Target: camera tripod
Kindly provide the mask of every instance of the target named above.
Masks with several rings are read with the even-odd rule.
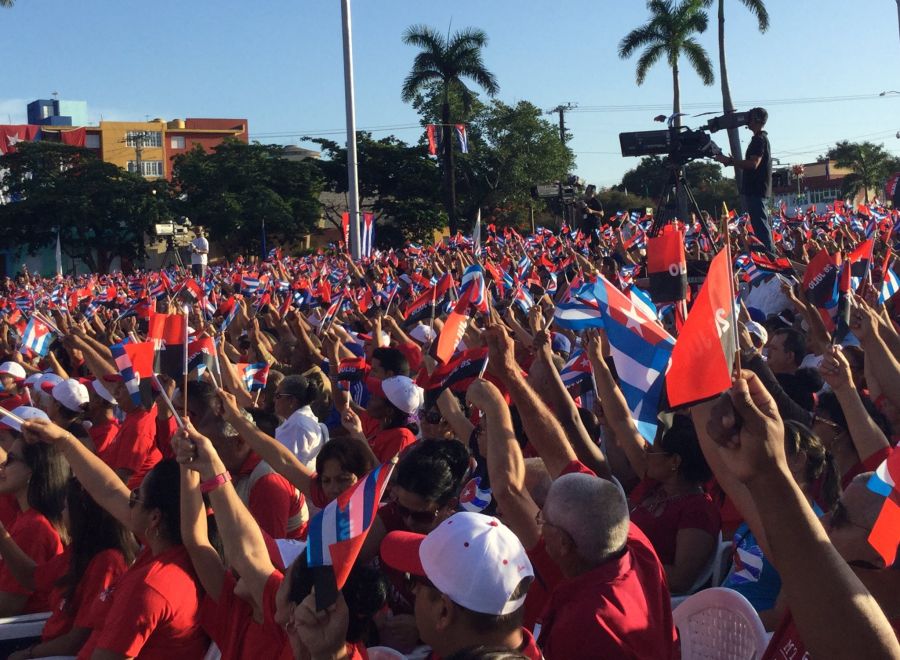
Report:
[[[702,214],[685,173],[685,162],[667,162],[666,166],[669,170],[669,177],[662,189],[657,199],[657,206],[653,222],[650,229],[649,236],[656,236],[671,221],[677,218],[688,224],[689,212],[693,212],[701,225],[701,230],[709,241],[711,246],[716,246],[710,230],[709,224]]]
[[[172,264],[175,264],[183,268],[184,264],[180,253],[175,245],[173,237],[170,236],[166,238],[166,251],[163,257],[160,268],[163,269]]]

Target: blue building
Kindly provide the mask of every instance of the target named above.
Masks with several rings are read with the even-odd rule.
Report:
[[[70,101],[55,99],[39,99],[27,104],[27,123],[34,125],[57,126],[86,126],[88,122],[86,101]]]

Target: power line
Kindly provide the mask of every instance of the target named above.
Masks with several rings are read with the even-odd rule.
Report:
[[[879,94],[865,94],[825,97],[804,97],[735,102],[735,105],[745,106],[758,105],[774,106],[783,105],[799,105],[883,99],[892,97],[883,97]],[[648,104],[638,105],[630,104],[628,105],[611,105],[581,106],[569,112],[576,113],[625,112],[646,112],[671,110],[671,104]],[[682,110],[697,109],[714,109],[722,107],[720,101],[706,102],[685,103],[681,104]]]

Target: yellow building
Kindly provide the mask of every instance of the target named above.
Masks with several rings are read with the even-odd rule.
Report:
[[[167,125],[163,120],[158,119],[148,122],[121,122],[101,121],[99,125],[101,158],[107,162],[112,163],[132,172],[138,172],[138,159],[141,163],[142,174],[147,177],[166,177],[168,173],[165,143]]]

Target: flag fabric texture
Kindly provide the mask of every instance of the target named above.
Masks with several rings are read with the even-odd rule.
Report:
[[[561,371],[560,376],[565,387],[577,396],[592,389],[592,369],[586,352],[580,348],[575,350],[568,362],[566,362]]]
[[[706,278],[674,346],[670,368],[666,376],[666,393],[669,406],[675,408],[716,396],[730,387],[736,349],[735,334],[736,313],[731,288],[732,272],[728,250],[721,250],[712,261]]]
[[[242,382],[249,392],[259,391],[265,388],[269,371],[269,365],[264,362],[262,363],[238,363],[236,367]]]
[[[883,281],[879,297],[879,303],[883,304],[892,298],[900,289],[900,279],[893,268],[893,263],[890,263],[885,270]]]
[[[364,257],[371,257],[373,252],[375,225],[375,218],[374,213],[368,212],[362,213],[363,219],[363,223],[361,241],[361,247],[360,254]]]
[[[345,584],[375,518],[381,500],[393,471],[394,463],[385,463],[376,468],[332,501],[310,521],[306,550],[308,567],[313,567],[333,566],[337,589],[341,589]]]
[[[869,544],[875,549],[884,560],[886,566],[891,566],[895,562],[898,546],[900,542],[900,493],[897,488],[900,483],[900,451],[895,450],[890,455],[875,471],[867,483],[868,489],[886,498],[868,537]]]
[[[466,131],[466,128],[464,124],[456,124],[455,129],[459,143],[460,153],[468,153],[468,139]]]
[[[47,324],[39,320],[33,316],[29,321],[22,337],[22,346],[41,356],[46,356],[50,346],[54,339],[55,335]]]
[[[650,296],[654,302],[673,302],[685,299],[687,294],[687,273],[686,256],[684,246],[684,231],[673,224],[668,224],[658,235],[650,237],[647,243],[647,267],[649,278]]]
[[[148,332],[148,339],[155,341],[156,353],[154,367],[155,373],[177,378],[184,375],[186,345],[187,341],[185,316],[174,314],[163,314],[153,313],[150,317]]]

